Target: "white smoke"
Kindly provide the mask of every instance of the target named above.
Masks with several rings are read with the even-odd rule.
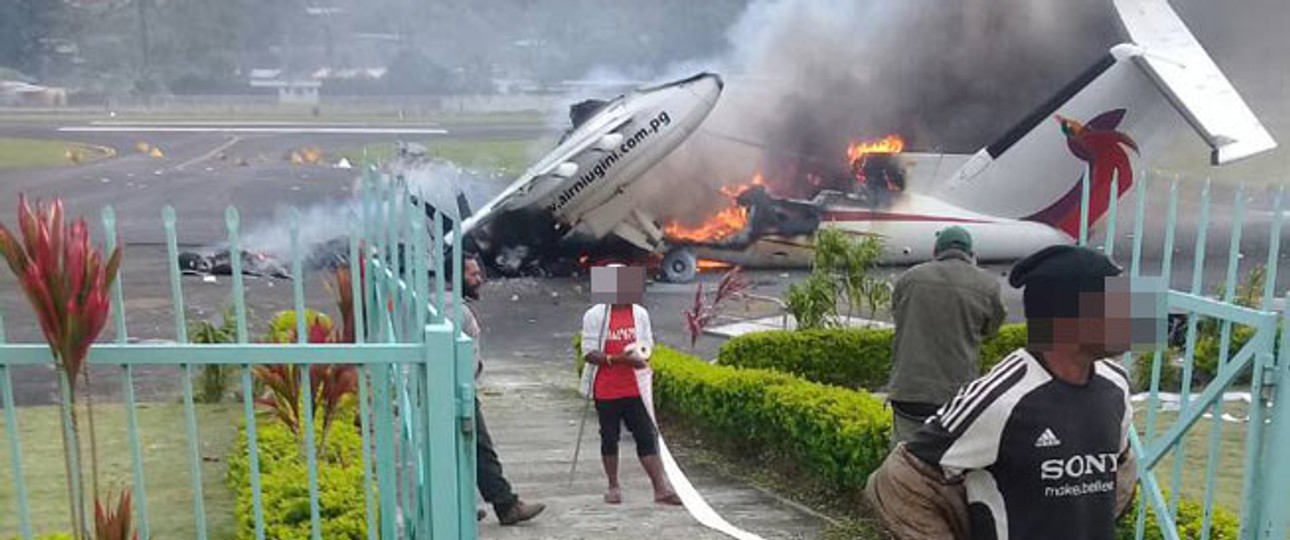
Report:
[[[921,0],[755,0],[727,30],[728,49],[715,57],[679,62],[651,78],[670,81],[703,70],[718,72],[726,81],[724,96],[698,132],[636,185],[651,208],[664,209],[661,218],[705,216],[724,203],[714,186],[747,180],[754,171],[764,172],[772,183],[778,177],[800,177],[800,173],[837,174],[843,171],[847,143],[899,133],[914,151],[972,152],[988,143],[1101,56],[1120,38],[1111,2],[1071,2],[1067,0],[962,0],[950,3]]]
[[[335,239],[348,237],[351,216],[360,216],[361,208],[356,200],[331,201],[300,210],[297,225],[298,242],[302,261],[319,246]],[[289,261],[293,255],[291,227],[292,223],[292,212],[290,207],[283,206],[275,209],[273,217],[250,225],[242,240],[242,250],[265,254],[281,261]]]
[[[405,223],[417,210],[411,197],[425,200],[428,205],[441,209],[450,216],[457,217],[457,193],[463,193],[472,211],[479,208],[503,188],[509,179],[499,173],[461,167],[447,161],[435,159],[415,159],[392,164],[378,184],[400,190],[405,186],[410,196],[406,204],[398,208],[395,218]],[[351,198],[330,201],[300,210],[297,223],[298,241],[302,257],[307,259],[314,251],[330,242],[349,237],[352,224],[361,223],[364,210],[362,202],[361,179],[355,178]],[[292,256],[291,228],[292,220],[291,208],[285,206],[275,209],[273,217],[250,225],[242,240],[244,250],[268,255],[282,261],[288,261]],[[433,226],[433,221],[422,220],[426,226]],[[379,191],[374,191],[373,197],[380,197]],[[380,212],[371,206],[369,212]],[[403,178],[401,183],[394,178]]]

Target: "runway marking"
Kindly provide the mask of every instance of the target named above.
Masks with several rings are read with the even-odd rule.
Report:
[[[232,127],[160,126],[156,127],[144,126],[66,126],[57,128],[59,132],[104,133],[133,133],[137,132],[154,133],[258,133],[285,134],[404,134],[445,135],[449,133],[447,130],[434,128],[370,128],[320,127]]]
[[[117,120],[96,120],[89,123],[94,126],[233,126],[237,127],[246,126],[367,126],[388,126],[388,123],[357,122],[322,122],[258,121],[232,121],[228,120],[194,121],[139,121]],[[433,121],[413,124],[405,124],[409,127],[418,128],[441,125]]]
[[[191,165],[210,159],[220,152],[227,149],[242,140],[238,135],[233,135],[229,140],[213,149],[209,152],[203,155],[183,163],[174,168],[175,170],[180,171]]]

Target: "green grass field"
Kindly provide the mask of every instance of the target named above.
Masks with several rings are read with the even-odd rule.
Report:
[[[1246,425],[1221,422],[1222,430],[1216,457],[1214,502],[1219,506],[1235,512],[1240,510],[1247,431]],[[1215,422],[1201,417],[1184,438],[1184,457],[1181,477],[1184,496],[1202,502],[1205,492],[1210,434]],[[1175,454],[1165,456],[1155,469],[1157,480],[1163,490],[1171,489]],[[1155,434],[1163,434],[1177,418],[1177,412],[1159,412],[1157,418]],[[1222,411],[1242,418],[1247,414],[1248,406],[1243,403],[1226,403]],[[1134,421],[1141,434],[1146,424],[1145,407],[1136,407]]]
[[[110,154],[110,150],[100,147],[78,143],[54,140],[15,138],[0,138],[0,169],[13,169],[54,167],[74,164],[72,153],[79,162],[84,162],[102,158]]]
[[[436,139],[424,143],[430,156],[447,160],[464,167],[495,170],[506,175],[518,175],[530,166],[545,151],[551,147],[551,141],[543,139],[486,139],[478,140]],[[386,161],[395,155],[395,145],[391,143],[375,143],[364,147],[339,151],[338,155],[344,156],[354,163],[361,163],[366,152],[366,159],[373,161]]]
[[[192,484],[183,407],[174,403],[141,404],[137,410],[143,456],[150,530],[153,538],[196,538]],[[54,406],[22,407],[17,410],[23,473],[34,532],[38,534],[70,531],[59,409]],[[215,540],[232,538],[234,531],[234,494],[225,485],[226,457],[234,443],[242,409],[238,404],[197,405],[203,497],[209,537]],[[120,403],[95,405],[97,442],[99,449],[100,490],[116,492],[123,488],[133,488],[133,470],[124,409]],[[17,510],[9,443],[0,431],[0,486],[0,529],[0,539],[18,536]],[[91,482],[87,418],[81,411],[79,420],[81,424],[85,482]]]

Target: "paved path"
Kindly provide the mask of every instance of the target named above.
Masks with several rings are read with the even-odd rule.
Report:
[[[483,413],[498,449],[506,475],[524,500],[547,503],[548,510],[531,523],[515,527],[500,527],[492,514],[480,525],[480,539],[557,539],[566,540],[612,538],[620,540],[672,538],[681,539],[723,539],[729,537],[700,525],[682,508],[654,505],[649,483],[636,458],[629,435],[620,448],[624,504],[615,507],[603,503],[604,476],[599,461],[597,428],[594,413],[589,416],[574,484],[568,485],[568,475],[583,402],[576,396],[572,373],[551,363],[535,363],[522,357],[492,356],[488,361],[483,389]],[[716,511],[736,526],[769,539],[816,538],[824,523],[758,490],[687,465],[682,455],[677,459],[693,483]]]

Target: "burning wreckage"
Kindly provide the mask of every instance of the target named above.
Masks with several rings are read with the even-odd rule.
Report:
[[[1088,189],[1087,222],[1092,229],[1106,216],[1111,203],[1132,189],[1146,158],[1189,130],[1210,147],[1212,165],[1223,165],[1274,149],[1276,143],[1168,3],[1158,0],[1117,0],[1116,6],[1131,41],[1118,45],[992,142],[971,155],[911,153],[896,134],[873,142],[839,144],[837,159],[762,159],[771,172],[754,176],[747,184],[722,189],[725,206],[698,223],[668,223],[662,227],[634,201],[630,184],[694,132],[713,107],[723,88],[720,78],[709,73],[628,94],[607,103],[589,102],[573,111],[574,126],[555,149],[463,223],[461,229],[502,273],[524,272],[574,258],[584,264],[602,259],[661,262],[661,278],[688,282],[702,266],[809,267],[813,258],[814,234],[824,226],[852,235],[879,239],[883,247],[882,263],[901,265],[931,260],[935,235],[954,224],[971,232],[978,261],[1013,261],[1049,245],[1073,243],[1080,234],[1085,177]]]
[[[1132,42],[1119,45],[998,138],[972,155],[907,153],[899,136],[845,146],[846,158],[812,171],[786,166],[739,186],[722,188],[725,206],[698,223],[669,223],[662,226],[635,201],[630,185],[692,134],[715,106],[724,86],[720,76],[708,73],[629,93],[607,102],[588,100],[571,109],[572,127],[551,152],[472,213],[462,184],[420,190],[432,219],[438,211],[464,218],[453,234],[482,255],[486,264],[503,275],[562,273],[604,260],[661,263],[661,277],[673,281],[690,281],[702,266],[806,267],[813,258],[813,235],[822,227],[834,227],[850,235],[879,238],[883,245],[882,263],[911,264],[930,259],[934,236],[950,224],[965,227],[973,236],[979,261],[1012,261],[1049,245],[1073,242],[1080,232],[1084,181],[1087,177],[1089,228],[1104,218],[1111,202],[1132,189],[1145,158],[1189,129],[1210,147],[1212,165],[1223,165],[1271,150],[1276,143],[1168,3],[1157,0],[1117,0],[1116,5]],[[280,267],[251,254],[248,267],[269,275],[280,275]],[[396,162],[386,177],[398,181],[418,165]],[[333,264],[344,255],[323,249],[311,259],[318,265]],[[211,271],[225,267],[217,261],[207,261]]]

